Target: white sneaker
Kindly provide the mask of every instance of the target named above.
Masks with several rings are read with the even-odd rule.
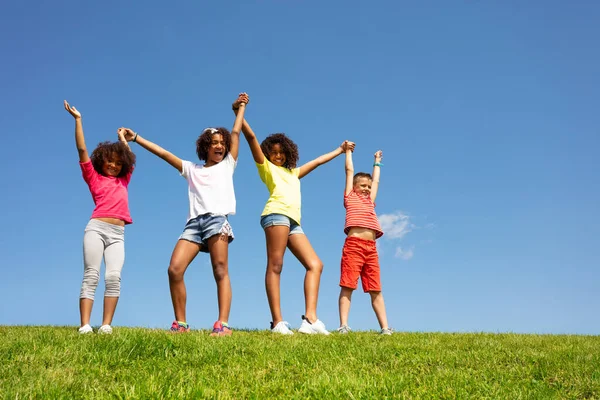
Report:
[[[380,331],[380,335],[392,335],[394,331],[393,330],[392,328],[384,328]]]
[[[92,333],[93,331],[92,327],[88,324],[86,324],[78,329],[79,334],[85,334]]]
[[[102,325],[98,330],[98,334],[112,334],[113,331],[111,326],[109,325]]]
[[[323,322],[317,319],[317,321],[310,323],[306,317],[302,315],[302,322],[300,327],[298,331],[305,334],[318,334],[329,335],[330,333],[326,328]]]
[[[274,333],[277,333],[285,335],[291,335],[295,334],[290,330],[290,324],[286,321],[281,321],[270,330]]]

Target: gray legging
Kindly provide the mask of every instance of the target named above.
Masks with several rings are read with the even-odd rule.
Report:
[[[99,280],[101,263],[104,255],[106,269],[105,274],[105,297],[119,297],[120,291],[121,271],[123,267],[125,255],[124,248],[124,227],[107,223],[97,220],[91,219],[85,229],[83,244],[84,262],[84,275],[80,294],[80,298],[84,298],[94,300],[94,296]]]

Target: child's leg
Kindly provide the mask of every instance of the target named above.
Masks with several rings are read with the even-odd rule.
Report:
[[[95,292],[98,284],[101,264],[104,251],[104,241],[101,235],[91,225],[92,220],[85,231],[83,243],[84,268],[84,272],[80,295],[80,318],[81,326],[89,324],[93,305]]]
[[[365,262],[363,240],[355,237],[346,238],[342,252],[342,256],[340,266],[340,285],[341,289],[339,299],[340,327],[347,325],[351,302],[351,298],[353,291],[357,288],[358,280]]]
[[[374,241],[369,241],[367,246],[365,248],[365,265],[361,273],[362,285],[364,290],[370,293],[372,305],[381,328],[384,329],[389,328],[386,313],[384,301],[381,291],[381,281],[379,259],[375,243]]]
[[[289,231],[289,227],[284,225],[274,225],[264,229],[266,238],[267,250],[267,266],[265,278],[266,291],[271,312],[273,327],[283,320],[280,304],[280,277],[283,265],[283,259],[288,239]]]
[[[351,299],[354,289],[349,288],[345,287],[341,287],[339,298],[339,306],[340,322],[340,326],[348,325],[348,319],[351,303]]]
[[[290,250],[305,268],[306,272],[304,283],[305,305],[305,316],[310,322],[314,322],[318,319],[316,311],[317,307],[320,279],[323,267],[323,264],[315,252],[305,234],[300,233],[290,235],[288,241],[288,246]]]
[[[121,233],[120,237],[108,237],[107,240],[115,240],[106,247],[104,254],[106,268],[105,277],[105,288],[104,303],[103,320],[102,325],[110,325],[112,322],[120,294],[121,272],[124,264],[125,254],[123,236]]]
[[[217,287],[217,291],[219,315],[219,321],[226,323],[228,322],[231,307],[232,295],[231,285],[228,270],[228,254],[229,236],[220,234],[213,236],[207,240],[208,248],[210,254],[213,273]]]
[[[194,259],[200,250],[200,244],[181,239],[177,243],[171,257],[170,264],[168,269],[169,283],[173,306],[176,320],[182,322],[186,322],[186,289],[184,281],[184,274],[189,265]]]
[[[385,307],[383,295],[382,295],[381,291],[370,291],[371,300],[373,309],[375,313],[381,328],[384,329],[388,328],[388,324]]]

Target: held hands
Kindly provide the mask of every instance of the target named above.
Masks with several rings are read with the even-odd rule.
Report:
[[[77,120],[77,119],[81,119],[81,114],[75,107],[71,107],[67,101],[65,99],[64,102],[64,106],[67,111]]]
[[[378,150],[374,155],[375,163],[377,163],[381,162],[383,155],[382,151],[380,150]]]
[[[249,96],[244,92],[243,92],[239,94],[237,99],[233,102],[232,106],[232,110],[238,110],[240,106],[240,105],[249,103]]]
[[[118,133],[119,138],[124,140],[128,142],[132,141],[136,138],[137,134],[132,129],[128,128],[120,127],[122,128],[119,128],[117,133]]]
[[[346,152],[349,151],[353,152],[355,147],[355,143],[347,140],[345,140],[340,146],[340,147],[342,150],[342,152]]]
[[[117,130],[117,134],[119,139],[119,141],[123,142],[127,142],[126,137],[125,139],[126,129],[122,127]]]

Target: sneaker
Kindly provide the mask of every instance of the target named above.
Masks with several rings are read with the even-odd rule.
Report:
[[[289,329],[291,328],[290,324],[286,321],[281,321],[276,325],[274,327],[272,321],[271,324],[271,330],[273,333],[277,333],[285,335],[291,335],[295,334]]]
[[[111,326],[109,325],[102,325],[98,330],[97,334],[112,334],[113,331]]]
[[[184,322],[182,322],[174,321],[170,329],[171,332],[176,333],[185,332],[189,332],[190,330],[190,328],[188,324]]]
[[[210,336],[231,336],[232,334],[232,330],[228,325],[227,323],[221,323],[220,321],[216,321],[213,326],[213,330]]]
[[[393,329],[391,328],[384,328],[380,331],[380,335],[392,335],[393,331]]]
[[[351,328],[347,325],[341,325],[337,330],[338,333],[341,334],[347,334],[351,332]]]
[[[331,333],[326,330],[324,323],[322,321],[318,320],[312,323],[303,315],[302,318],[302,322],[300,327],[298,331],[301,333],[310,334],[319,334],[328,335]]]
[[[78,329],[79,334],[84,334],[93,333],[93,331],[92,327],[88,324],[86,324]]]

